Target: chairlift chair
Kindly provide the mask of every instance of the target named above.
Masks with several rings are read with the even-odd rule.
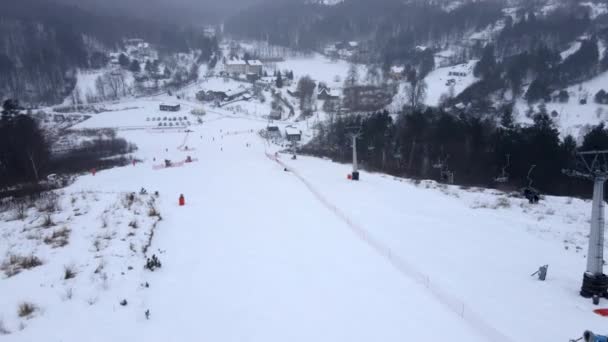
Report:
[[[503,167],[500,175],[494,178],[494,181],[498,183],[507,183],[509,180],[509,176],[506,170],[510,165],[510,156],[508,153],[506,156],[506,165]]]

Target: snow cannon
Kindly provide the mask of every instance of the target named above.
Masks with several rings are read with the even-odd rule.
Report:
[[[179,206],[184,206],[185,204],[185,199],[183,194],[180,194],[179,201]]]

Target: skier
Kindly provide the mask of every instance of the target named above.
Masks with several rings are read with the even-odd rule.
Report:
[[[590,331],[585,331],[583,335],[583,338],[584,342],[608,342],[608,337],[606,336],[600,335],[596,335]]]

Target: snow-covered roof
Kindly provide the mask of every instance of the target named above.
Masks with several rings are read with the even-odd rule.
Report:
[[[285,129],[285,133],[288,135],[300,135],[301,133],[301,131],[296,128],[291,126],[287,126]]]
[[[246,62],[244,60],[236,59],[227,59],[225,62],[226,65],[246,65]]]
[[[321,88],[318,92],[318,94],[326,93],[328,95],[334,97],[332,96],[337,96],[331,89],[327,88]]]
[[[352,41],[348,42],[348,45],[352,47],[356,47],[360,44],[359,43],[355,41]]]
[[[247,63],[252,66],[263,66],[263,63],[259,60],[248,60]]]
[[[392,66],[391,68],[391,72],[396,73],[403,73],[405,69],[405,67],[403,66]]]

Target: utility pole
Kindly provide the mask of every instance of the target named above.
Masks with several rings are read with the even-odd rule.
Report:
[[[347,129],[352,132],[348,134],[351,138],[352,140],[352,151],[353,161],[352,163],[353,167],[352,176],[352,180],[357,181],[359,180],[358,164],[357,157],[357,147],[356,145],[357,139],[361,137],[361,127],[351,127]]]
[[[605,183],[608,179],[608,150],[601,151],[592,151],[576,153],[582,163],[582,167],[583,171],[571,170],[562,170],[568,176],[590,180],[594,182],[592,208],[586,271],[584,274],[582,286],[580,293],[584,298],[594,298],[594,303],[598,305],[600,296],[608,299],[608,277],[603,272],[603,268],[604,260],[603,256],[605,220],[604,215],[604,187]]]

